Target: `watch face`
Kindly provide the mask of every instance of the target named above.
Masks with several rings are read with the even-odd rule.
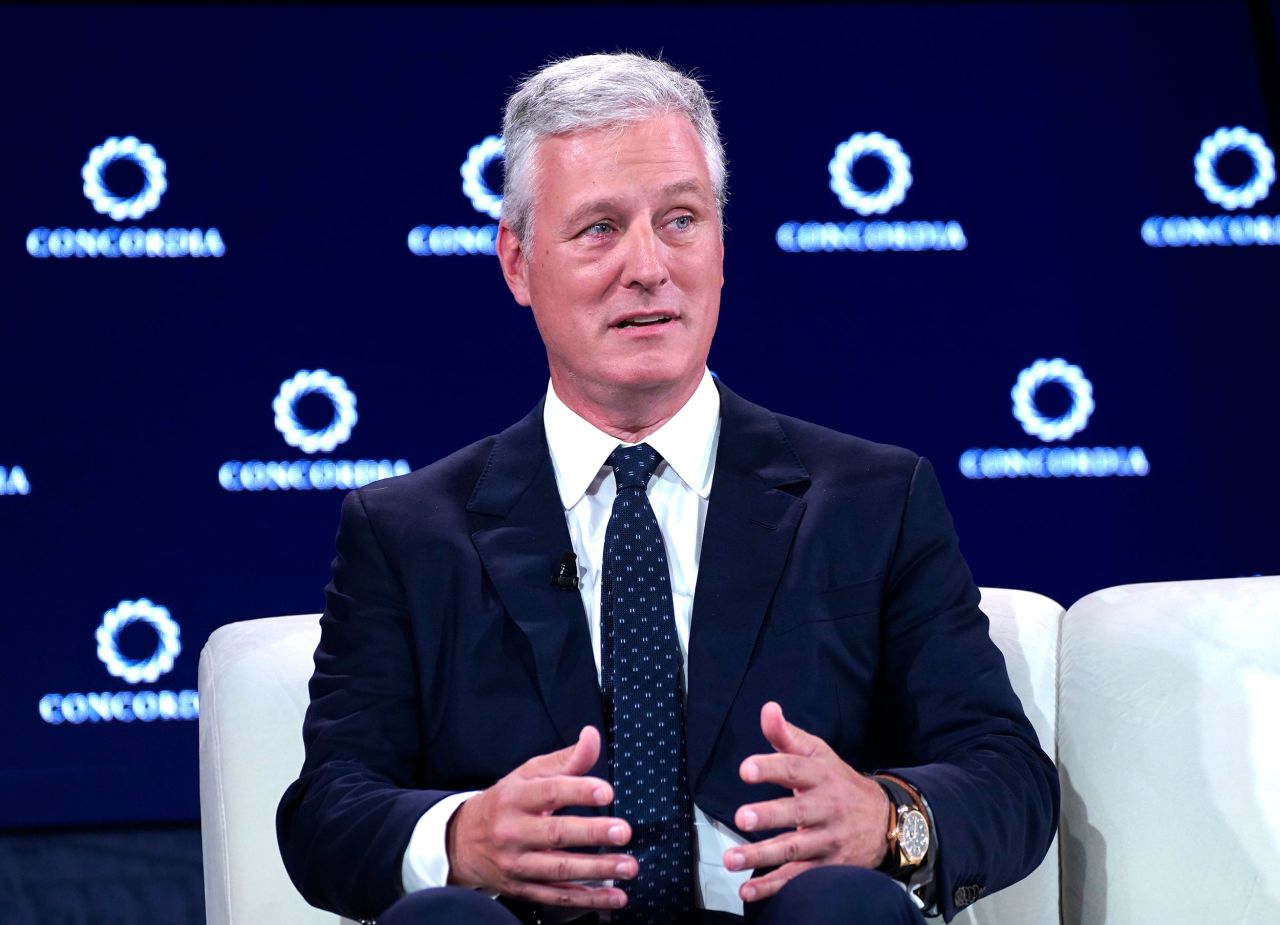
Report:
[[[929,844],[929,832],[927,822],[923,814],[917,810],[911,809],[902,815],[900,819],[899,836],[899,844],[911,863],[919,863],[924,857],[927,852]]]

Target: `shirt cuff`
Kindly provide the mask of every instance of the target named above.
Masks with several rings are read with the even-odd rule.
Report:
[[[412,833],[402,861],[401,875],[403,889],[406,894],[424,889],[447,886],[450,870],[446,840],[448,823],[455,811],[468,799],[481,791],[465,791],[453,794],[438,801],[420,817]]]

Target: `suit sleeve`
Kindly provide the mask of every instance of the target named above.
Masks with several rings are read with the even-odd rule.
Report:
[[[403,854],[419,817],[449,792],[415,789],[422,757],[420,682],[402,583],[379,542],[359,490],[348,495],[343,505],[332,578],[328,587],[304,727],[305,760],[299,778],[285,791],[277,813],[277,832],[284,865],[306,901],[351,918],[373,918],[402,895],[400,874]]]
[[[912,783],[927,799],[934,817],[938,847],[934,873],[938,905],[948,922],[967,901],[1011,884],[1034,870],[1046,853],[1056,829],[1060,801],[1057,769],[1045,754],[1010,685],[1003,657],[990,638],[988,620],[979,608],[979,592],[964,561],[932,466],[921,458],[911,479],[897,547],[886,578],[883,618],[883,677],[900,751],[916,764],[886,770]]]

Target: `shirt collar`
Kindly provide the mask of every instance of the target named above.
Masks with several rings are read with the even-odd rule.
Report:
[[[719,429],[720,397],[708,370],[704,374],[694,394],[675,415],[644,440],[659,453],[680,480],[705,500],[711,491]],[[579,502],[621,441],[598,429],[566,406],[549,383],[544,408],[544,426],[562,505],[567,511]]]

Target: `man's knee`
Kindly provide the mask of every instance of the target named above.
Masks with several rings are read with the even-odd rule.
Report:
[[[442,887],[414,892],[404,896],[378,917],[378,925],[519,925],[519,920],[495,900],[473,890],[456,887]]]
[[[841,925],[921,925],[923,918],[921,912],[899,883],[879,872],[850,866],[826,866],[810,870],[794,878],[766,903],[755,921],[757,925],[806,925],[812,923],[837,923]]]

